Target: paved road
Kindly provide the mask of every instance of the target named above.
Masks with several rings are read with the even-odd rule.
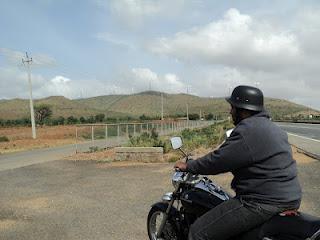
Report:
[[[289,142],[294,145],[308,153],[312,156],[320,160],[320,124],[312,124],[290,123],[277,123],[282,129],[288,132],[288,134]]]
[[[320,124],[311,124],[293,123],[277,123],[282,129],[293,134],[310,138],[320,141]]]
[[[147,215],[151,205],[155,202],[160,200],[162,194],[173,189],[171,184],[172,164],[148,164],[132,166],[116,166],[111,164],[80,161],[76,162],[60,160],[0,172],[0,240],[24,240],[28,239],[37,240],[147,240],[146,221]],[[320,162],[314,161],[299,165],[300,178],[304,192],[304,199],[301,207],[305,212],[320,216],[320,205],[319,200]],[[219,175],[213,179],[227,189],[230,182],[230,175]]]
[[[15,153],[12,153],[0,155],[0,171],[17,168],[34,164],[52,161],[54,160],[58,160],[75,153],[76,149],[76,144],[70,144],[70,145],[41,149],[34,150]],[[95,140],[93,145],[100,147],[110,147],[117,146],[120,144],[125,142],[127,140],[124,138],[115,138],[113,139],[109,139],[107,143],[105,140]],[[79,143],[77,146],[78,151],[88,151],[92,144],[91,142],[86,142],[84,143]]]

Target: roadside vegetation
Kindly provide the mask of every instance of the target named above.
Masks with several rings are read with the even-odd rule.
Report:
[[[142,122],[155,120],[159,120],[162,118],[159,116],[150,116],[143,114],[138,117],[127,116],[117,117],[106,117],[105,114],[99,114],[93,115],[86,117],[84,116],[76,117],[72,115],[68,117],[58,116],[60,117],[53,117],[53,113],[52,106],[45,104],[37,105],[34,107],[35,112],[35,121],[37,125],[53,126],[64,125],[84,124],[109,123],[134,122]],[[31,121],[29,117],[22,118],[14,119],[9,119],[5,120],[0,118],[0,127],[30,126],[31,126]],[[214,115],[211,112],[204,114],[201,117],[204,120],[222,119],[222,115]],[[188,117],[184,114],[177,114],[173,115],[165,116],[169,119],[179,119]],[[200,114],[194,113],[189,113],[189,120],[200,120]]]
[[[0,142],[9,142],[9,140],[7,136],[0,136]]]
[[[167,142],[167,137],[159,137],[159,135],[156,131],[155,129],[152,129],[151,133],[145,132],[143,133],[139,136],[130,136],[128,146],[131,147],[163,147],[163,149],[164,153],[165,153],[169,152],[170,148],[170,145],[168,141]]]
[[[170,136],[160,136],[153,130],[151,134],[145,133],[139,136],[134,137],[130,137],[130,142],[128,146],[137,147],[163,147],[165,155],[166,153],[165,159],[170,162],[173,162],[181,158],[181,154],[177,151],[172,149],[170,143],[170,137],[175,136],[181,136],[183,140],[183,149],[188,153],[200,148],[205,149],[210,149],[214,148],[221,143],[224,139],[226,130],[233,128],[233,123],[232,125],[229,121],[225,121],[220,123],[216,123],[207,127],[198,129],[185,129],[180,133],[173,134]]]

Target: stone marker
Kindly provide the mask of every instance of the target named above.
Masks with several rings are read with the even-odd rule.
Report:
[[[117,147],[115,148],[116,160],[119,161],[125,161],[125,160],[129,161],[150,162],[162,162],[163,160],[163,148],[161,147]]]

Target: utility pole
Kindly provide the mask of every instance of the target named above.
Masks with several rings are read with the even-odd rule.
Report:
[[[187,127],[189,127],[189,116],[188,103],[186,105],[187,121]]]
[[[26,51],[26,58],[24,59],[22,59],[22,63],[27,67],[28,79],[29,85],[30,103],[30,111],[31,117],[32,131],[32,135],[33,139],[36,139],[36,129],[35,124],[34,111],[32,95],[32,85],[31,80],[30,65],[32,62],[32,58],[29,58],[29,57]]]
[[[161,93],[161,120],[164,120],[163,111],[163,93]]]

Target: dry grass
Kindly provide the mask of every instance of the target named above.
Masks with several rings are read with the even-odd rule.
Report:
[[[0,231],[3,231],[11,228],[16,224],[17,220],[7,219],[0,219]]]
[[[81,161],[91,161],[89,160],[100,162],[106,162],[113,163],[110,165],[119,166],[123,166],[136,165],[143,164],[141,165],[150,164],[146,162],[140,163],[142,162],[130,161],[120,161],[122,162],[115,161],[115,153],[113,149],[108,149],[90,153],[91,152],[83,153],[79,153],[69,156],[65,158],[66,160]],[[294,159],[296,160],[298,165],[303,164],[314,162],[315,160],[301,152],[296,148],[292,145],[292,150]],[[170,152],[164,155],[164,162],[176,162],[172,160],[177,160],[182,159],[181,153],[176,152]],[[200,148],[192,151],[192,158],[195,159],[211,151],[211,149]],[[232,178],[230,174],[227,174],[228,178]]]
[[[0,136],[7,136],[10,142],[0,142],[0,154],[3,153],[14,152],[33,149],[39,148],[43,148],[55,146],[75,143],[75,126],[70,125],[68,126],[45,126],[37,128],[37,139],[32,139],[32,133],[30,127],[20,127],[0,128]]]
[[[111,150],[106,150],[94,152],[90,153],[92,152],[77,153],[68,157],[64,158],[65,160],[82,161],[88,161],[93,160],[91,161],[107,162],[111,162],[115,160],[115,153],[113,149],[109,149]]]

